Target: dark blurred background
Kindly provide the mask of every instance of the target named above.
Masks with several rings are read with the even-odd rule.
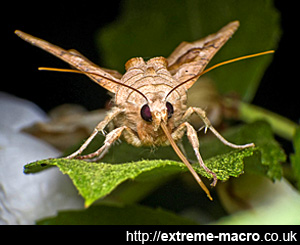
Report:
[[[89,110],[101,108],[109,98],[105,90],[85,77],[77,74],[70,74],[38,71],[37,67],[41,66],[54,67],[67,67],[65,63],[37,48],[32,46],[18,38],[13,33],[16,28],[66,48],[73,48],[78,50],[88,58],[101,66],[101,50],[96,50],[95,37],[96,31],[118,18],[121,8],[120,1],[111,0],[104,2],[80,2],[71,4],[48,2],[29,3],[24,1],[7,3],[2,9],[1,23],[5,28],[1,30],[2,50],[1,54],[2,62],[2,75],[0,91],[4,91],[33,102],[46,111],[64,103],[75,103],[83,105]],[[297,33],[299,20],[295,21],[296,17],[294,9],[299,8],[291,5],[291,1],[283,1],[277,0],[274,5],[281,13],[281,22],[283,34],[273,61],[265,74],[255,97],[253,103],[287,117],[295,122],[299,122],[300,114],[299,103],[300,105],[298,82],[298,69],[299,47]]]

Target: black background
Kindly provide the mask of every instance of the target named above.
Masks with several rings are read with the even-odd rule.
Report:
[[[101,108],[109,98],[105,90],[85,77],[77,74],[71,74],[44,72],[37,71],[37,67],[41,66],[54,67],[66,67],[64,63],[41,50],[21,40],[13,33],[16,28],[63,47],[77,49],[88,58],[101,66],[101,52],[96,50],[94,37],[96,30],[117,18],[121,10],[120,1],[84,1],[69,3],[41,2],[33,2],[23,1],[21,2],[10,2],[1,7],[2,11],[1,22],[4,27],[1,31],[1,56],[2,64],[1,68],[2,74],[0,91],[4,91],[29,100],[39,105],[43,110],[48,111],[58,105],[65,103],[75,103],[80,104],[91,110]],[[275,5],[281,13],[281,20],[283,35],[277,51],[274,56],[274,60],[266,72],[255,97],[253,103],[268,109],[298,122],[300,117],[299,81],[298,74],[299,44],[298,40],[299,21],[295,12],[298,6],[294,5],[297,1],[284,1],[276,0]]]

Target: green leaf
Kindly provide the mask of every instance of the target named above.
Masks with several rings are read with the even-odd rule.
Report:
[[[198,224],[186,218],[181,217],[171,212],[160,209],[154,209],[146,207],[135,205],[122,205],[102,204],[100,205],[96,205],[84,210],[72,211],[63,211],[59,212],[57,216],[52,218],[48,218],[41,220],[36,223],[39,225],[193,225]]]
[[[49,159],[32,163],[26,166],[26,174],[28,170],[43,165],[57,166],[63,174],[68,174],[81,195],[85,198],[85,205],[88,206],[98,199],[108,194],[123,182],[130,179],[143,178],[142,174],[147,174],[148,181],[155,181],[156,178],[162,177],[177,173],[183,172],[187,170],[184,164],[180,162],[164,160],[146,160],[121,164],[96,163],[81,161],[83,160]],[[226,180],[231,176],[237,177],[239,175],[243,172],[243,158],[251,155],[253,151],[251,148],[243,151],[222,155],[209,159],[206,163],[217,175],[219,180]],[[204,170],[197,167],[195,167],[196,171],[203,176],[210,177]]]
[[[50,166],[56,166],[60,169],[62,173],[69,175],[80,194],[84,197],[86,206],[90,205],[96,200],[109,194],[118,186],[126,180],[132,180],[144,182],[155,182],[172,175],[188,171],[184,164],[180,162],[172,160],[143,160],[135,162],[129,162],[121,164],[103,163],[96,163],[79,160],[55,159],[47,159],[28,164],[25,167],[24,173],[32,173]],[[225,147],[216,140],[201,143],[201,151],[205,153],[205,163],[211,170],[215,172],[219,180],[227,180],[231,177],[237,177],[244,172],[244,162],[249,163],[249,172],[252,169],[263,168],[262,173],[273,179],[281,178],[281,170],[280,161],[285,159],[283,152],[273,138],[268,124],[261,122],[235,129],[227,134],[229,139],[233,138],[233,142],[242,143],[254,141],[258,147],[239,150],[228,151],[228,147]],[[115,147],[120,147],[113,152],[114,158],[123,159],[123,156],[132,155],[127,153],[133,148],[125,143]],[[208,174],[196,164],[194,168],[200,175],[211,178],[210,174]],[[191,149],[186,146],[189,157]],[[134,150],[142,150],[139,148],[134,148]],[[164,146],[160,150],[164,151]]]
[[[285,154],[283,150],[280,146],[274,139],[273,135],[272,130],[269,124],[263,121],[258,121],[251,124],[246,125],[240,128],[238,127],[232,128],[223,133],[224,137],[230,141],[238,144],[242,144],[246,142],[255,142],[256,150],[251,158],[245,160],[245,171],[266,176],[272,180],[280,179],[282,176],[282,168],[281,163],[285,162],[286,158]],[[232,150],[220,142],[215,140],[205,139],[201,146],[202,155],[205,159],[221,152],[223,153]]]
[[[183,0],[145,1],[134,0],[124,1],[120,17],[113,23],[100,30],[96,40],[100,50],[103,66],[124,72],[124,65],[127,60],[133,57],[140,57],[149,58],[155,56],[163,56],[168,57],[173,50],[183,41],[194,41],[215,32],[231,21],[239,20],[241,25],[238,31],[218,53],[211,64],[248,54],[272,49],[276,49],[280,36],[280,24],[279,14],[273,5],[273,0],[252,1],[226,0],[228,1],[218,0],[211,1],[201,0]],[[273,55],[267,56],[241,62],[222,67],[209,73],[215,82],[220,93],[236,92],[246,101],[250,101],[254,96],[261,78]]]

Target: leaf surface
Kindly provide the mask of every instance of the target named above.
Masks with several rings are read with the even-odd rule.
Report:
[[[188,171],[184,164],[178,161],[172,160],[141,160],[132,162],[118,163],[98,163],[72,159],[46,159],[31,163],[25,166],[24,173],[34,173],[50,166],[57,166],[63,174],[67,174],[72,180],[81,195],[84,197],[86,206],[90,206],[93,202],[109,194],[118,186],[127,180],[144,181],[158,181],[159,179]],[[249,171],[255,171],[274,179],[281,177],[281,169],[280,162],[284,161],[285,157],[284,153],[273,138],[270,127],[265,123],[254,123],[254,124],[238,128],[228,133],[229,138],[234,138],[233,142],[240,141],[246,142],[254,141],[258,147],[239,150],[228,151],[228,147],[221,146],[216,140],[201,143],[204,149],[210,148],[212,149],[207,151],[205,162],[210,169],[215,172],[219,180],[225,181],[232,177],[237,177],[244,172],[244,163],[248,164]],[[119,145],[119,151],[115,151],[114,158],[118,152],[118,158],[128,155],[128,150],[132,147],[124,143]],[[198,164],[194,164],[195,171],[204,177],[211,178],[210,174],[206,173]],[[191,149],[187,149],[188,155]],[[213,153],[213,157],[208,155]]]
[[[66,211],[60,211],[56,217],[48,218],[41,220],[36,223],[39,225],[194,225],[198,223],[183,217],[177,215],[171,212],[163,210],[158,208],[154,209],[137,205],[114,205],[103,204],[90,207],[86,210]]]

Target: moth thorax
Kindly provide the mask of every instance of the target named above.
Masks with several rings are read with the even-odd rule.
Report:
[[[147,67],[147,68],[144,75],[156,75],[156,72],[154,68],[152,67]]]
[[[132,58],[126,62],[125,67],[126,71],[127,71],[132,67],[137,67],[144,66],[145,64],[144,60],[142,59],[144,58],[138,57],[134,57],[136,58]]]

